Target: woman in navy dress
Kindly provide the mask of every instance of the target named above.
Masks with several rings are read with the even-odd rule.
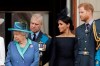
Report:
[[[76,42],[75,37],[75,35],[71,32],[74,30],[74,26],[73,26],[71,18],[65,15],[61,15],[58,19],[58,27],[61,34],[57,36],[52,39],[52,48],[53,46],[52,50],[50,62],[50,66],[74,66],[74,47]]]

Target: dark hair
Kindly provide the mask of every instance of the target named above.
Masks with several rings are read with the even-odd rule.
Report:
[[[70,27],[69,27],[72,32],[74,29],[74,28],[71,17],[65,15],[61,15],[58,19],[57,21],[60,20],[67,24],[70,24]]]

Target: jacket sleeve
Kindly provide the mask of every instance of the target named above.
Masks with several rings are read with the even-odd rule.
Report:
[[[75,36],[76,37],[75,42],[74,52],[75,60],[75,66],[77,66],[78,62],[78,59],[77,61],[78,57],[78,48],[79,50],[78,43],[78,36],[77,38],[78,31],[76,29]]]
[[[4,38],[0,37],[0,65],[4,65],[5,59],[5,49]]]
[[[39,50],[38,43],[34,43],[35,54],[34,57],[34,62],[30,65],[33,66],[39,66]]]
[[[8,47],[7,58],[6,56],[5,66],[12,66],[11,61],[11,56],[10,53],[11,55],[10,51],[11,45],[10,47],[11,43],[9,43]]]

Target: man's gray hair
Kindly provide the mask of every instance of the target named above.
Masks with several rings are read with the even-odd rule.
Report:
[[[31,21],[32,19],[33,18],[39,20],[42,24],[43,20],[43,18],[42,14],[38,13],[34,14],[32,14]]]

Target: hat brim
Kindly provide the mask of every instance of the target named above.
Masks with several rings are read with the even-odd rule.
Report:
[[[25,30],[16,29],[12,28],[8,28],[9,31],[19,31],[29,33],[31,33],[31,31]]]

